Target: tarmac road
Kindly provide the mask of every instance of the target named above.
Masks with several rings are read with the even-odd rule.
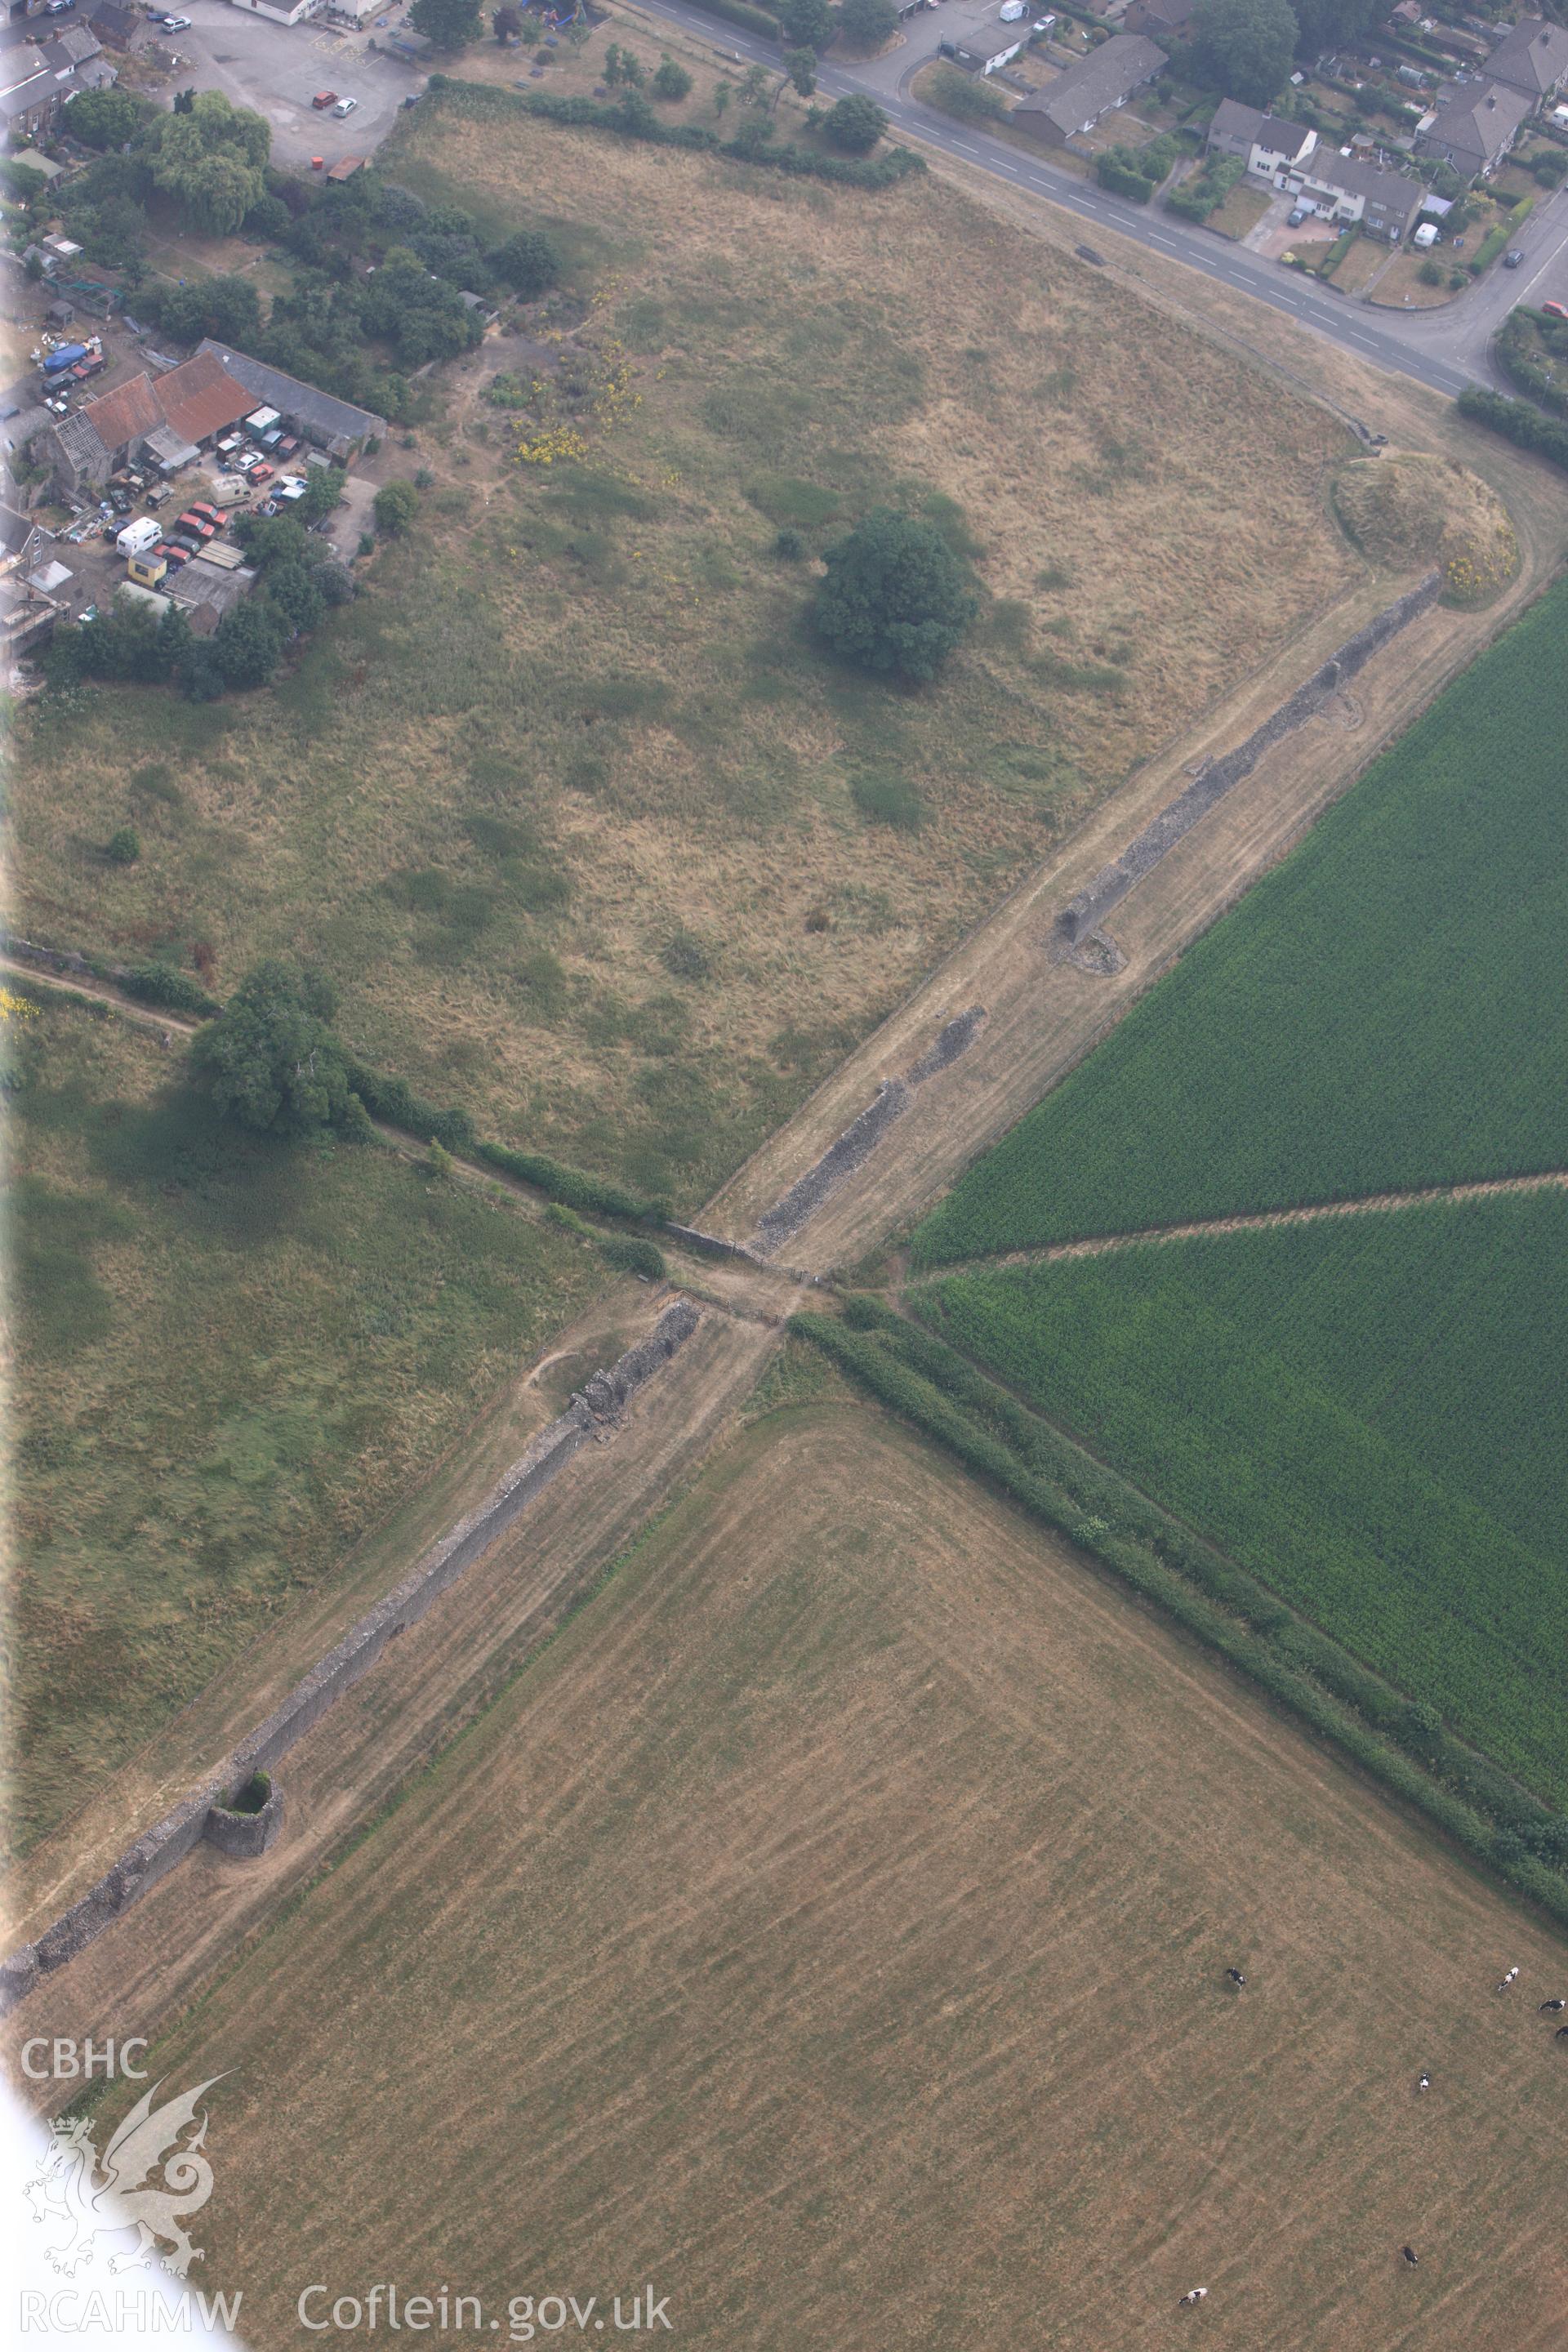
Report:
[[[819,73],[819,89],[829,98],[865,91],[884,107],[895,130],[1030,191],[1076,216],[1091,248],[1095,228],[1111,229],[1283,313],[1366,361],[1452,397],[1471,383],[1507,388],[1489,358],[1492,336],[1515,302],[1568,298],[1568,187],[1542,199],[1521,236],[1526,263],[1514,274],[1495,267],[1482,282],[1443,309],[1404,314],[1351,300],[1163,212],[1134,206],[1066,169],[942,115],[909,95],[908,85],[920,66],[934,56],[942,33],[941,12],[913,16],[899,48],[861,64],[827,63]],[[367,36],[344,35],[309,21],[287,29],[219,0],[185,0],[194,26],[179,37],[199,86],[221,88],[237,103],[258,107],[272,124],[275,157],[286,165],[372,152],[390,128],[405,98],[424,88],[424,69],[368,48]],[[686,0],[638,0],[648,14],[681,26],[739,60],[779,68],[778,47],[728,24]],[[310,110],[310,96],[322,87],[352,93],[360,106],[345,122]]]
[[[940,114],[906,94],[910,77],[936,50],[940,15],[914,18],[906,46],[861,66],[826,65],[819,72],[819,89],[829,98],[867,91],[883,106],[894,129],[1022,186],[1078,216],[1087,232],[1105,226],[1248,295],[1373,363],[1453,397],[1468,384],[1502,385],[1488,357],[1492,336],[1514,303],[1568,298],[1568,186],[1541,204],[1521,236],[1527,261],[1516,274],[1493,268],[1483,282],[1446,309],[1406,316],[1356,303],[1166,214],[1138,207],[1062,168]],[[680,0],[638,0],[647,12],[679,24],[748,62],[760,61],[778,70],[777,47]]]

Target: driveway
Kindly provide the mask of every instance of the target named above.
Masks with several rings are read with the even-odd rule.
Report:
[[[368,47],[376,33],[345,33],[309,20],[289,28],[258,17],[220,0],[185,0],[193,27],[175,37],[193,71],[176,71],[175,84],[219,89],[234,103],[260,112],[271,126],[273,161],[283,166],[308,169],[317,154],[330,163],[350,155],[369,155],[386,135],[405,98],[424,89],[426,70]],[[345,121],[311,109],[313,94],[329,89],[359,100],[355,112]]]

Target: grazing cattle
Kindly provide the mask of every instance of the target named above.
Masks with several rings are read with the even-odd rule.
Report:
[[[1408,2265],[1415,2266],[1419,2262],[1414,2248],[1407,2244],[1402,2248],[1402,2254],[1405,2261]]]
[[[1558,2040],[1568,2039],[1568,2026],[1563,2026],[1556,2029],[1553,2039]]]
[[[1509,1970],[1497,1985],[1496,1990],[1500,1993],[1507,1990],[1519,1978],[1520,1970],[1517,1966]]]
[[[1194,2305],[1206,2297],[1208,2291],[1205,2287],[1199,2286],[1190,2290],[1180,2298],[1178,2308]]]
[[[1232,1967],[1226,1969],[1226,1974],[1227,1979],[1238,1987],[1244,1987],[1247,1980],[1244,1973],[1238,1969]]]
[[[1568,2006],[1568,2001],[1562,1998],[1556,1998],[1542,2002],[1539,2013],[1557,2013]]]
[[[1423,2073],[1418,2078],[1416,2088],[1419,2092],[1424,2092],[1431,2087],[1431,2079],[1428,2074]]]

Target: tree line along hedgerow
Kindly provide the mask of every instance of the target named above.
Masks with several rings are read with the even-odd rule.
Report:
[[[1560,584],[1470,667],[1276,869],[1131,1013],[1104,1045],[962,1180],[915,1234],[915,1262],[929,1266],[1008,1249],[1240,1213],[1568,1166],[1568,1001],[1560,981],[1568,950],[1568,796],[1563,790],[1561,681],[1568,644],[1568,584]]]
[[[979,1268],[938,1279],[915,1294],[915,1310],[1387,1678],[1552,1801],[1568,1804],[1568,1722],[1561,1675],[1568,1647],[1568,1402],[1555,1370],[1568,1305],[1568,1192],[1553,1190],[1131,1246],[1026,1267]]]
[[[1259,1582],[980,1374],[952,1349],[864,1295],[849,1298],[843,1320],[817,1313],[797,1314],[789,1328],[818,1346],[870,1393],[1068,1539],[1256,1682],[1265,1693],[1552,1915],[1568,1925],[1568,1822],[1450,1733],[1431,1706],[1406,1699],[1317,1627],[1296,1616]]]

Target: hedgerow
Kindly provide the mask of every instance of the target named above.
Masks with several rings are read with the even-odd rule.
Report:
[[[1531,1796],[1426,1720],[1413,1736],[1408,1705],[1320,1633],[1100,1465],[1028,1416],[1018,1427],[1019,1407],[927,1334],[910,1340],[894,1317],[870,1301],[853,1301],[854,1320],[803,1312],[792,1318],[790,1329],[815,1343],[885,1404],[1093,1558],[1250,1677],[1269,1696],[1433,1822],[1473,1856],[1560,1920],[1568,1923],[1568,1881],[1538,1853],[1564,1852],[1564,1824]],[[995,1433],[1010,1426],[1019,1430],[1015,1443]]]
[[[552,1198],[575,1209],[636,1220],[663,1221],[664,1204],[643,1198],[613,1182],[567,1166],[544,1154],[521,1151],[494,1142],[481,1141],[473,1147],[477,1156]]]
[[[1545,418],[1530,404],[1468,385],[1458,395],[1457,405],[1461,415],[1488,427],[1564,470],[1568,470],[1568,425]]]
[[[1165,199],[1166,208],[1200,224],[1216,210],[1244,173],[1245,164],[1239,158],[1216,158],[1169,193]]]
[[[116,982],[124,993],[145,1003],[205,1018],[213,1018],[222,1010],[221,1003],[189,973],[163,962],[154,961],[120,972]]]
[[[792,143],[779,143],[763,135],[770,127],[759,121],[748,125],[735,139],[725,142],[712,130],[700,124],[665,122],[636,90],[612,104],[599,104],[585,97],[534,92],[514,94],[479,84],[432,76],[428,87],[445,106],[472,116],[491,118],[526,114],[570,127],[596,128],[639,142],[715,154],[729,160],[868,191],[882,190],[926,168],[922,159],[908,149],[893,146],[874,158],[826,154]]]
[[[1412,1698],[1436,1707],[1468,1741],[1556,1801],[1568,1801],[1568,1714],[1562,1704],[1561,1659],[1568,1654],[1568,1402],[1553,1372],[1568,1307],[1568,1192],[1552,1191],[1195,1237],[1024,1267],[985,1269],[941,1279],[915,1296],[916,1310],[1181,1517]]]

